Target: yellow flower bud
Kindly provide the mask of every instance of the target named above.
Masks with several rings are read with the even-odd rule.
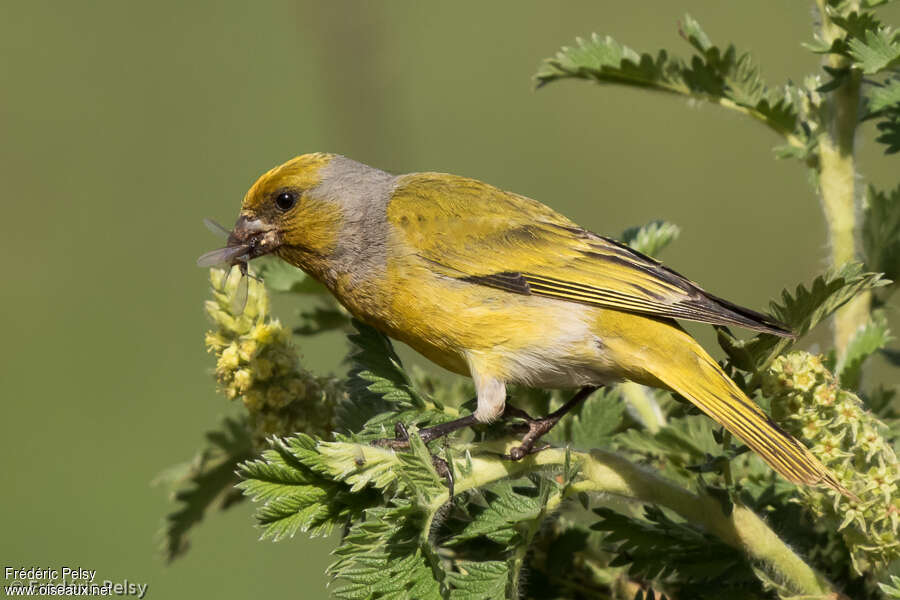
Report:
[[[240,364],[240,360],[237,345],[234,342],[225,348],[220,355],[217,364],[217,372],[222,373],[228,372],[237,369]]]
[[[264,406],[264,398],[262,394],[255,390],[250,390],[243,395],[243,404],[251,413],[259,411]]]
[[[268,405],[274,408],[282,408],[290,402],[291,398],[287,390],[280,386],[275,385],[268,388],[266,395],[266,400]]]
[[[259,349],[259,344],[254,340],[250,338],[245,338],[240,342],[239,349],[239,354],[242,361],[250,362],[257,353]]]
[[[249,336],[261,345],[269,345],[283,340],[283,330],[279,321],[275,320],[267,323],[260,323],[255,326]]]
[[[254,380],[253,375],[249,369],[243,368],[238,370],[234,373],[233,384],[240,393],[246,392],[252,385]]]
[[[295,400],[301,399],[305,397],[307,392],[307,387],[302,380],[298,378],[294,378],[289,382],[288,387],[289,393],[292,399]]]
[[[255,376],[258,381],[265,381],[272,377],[274,370],[274,364],[269,360],[265,358],[259,357],[252,362],[252,366]]]
[[[219,351],[227,345],[228,341],[221,335],[210,331],[206,333],[204,341],[208,351],[213,352]]]

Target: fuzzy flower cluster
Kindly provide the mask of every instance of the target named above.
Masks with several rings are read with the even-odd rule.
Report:
[[[216,356],[216,378],[224,394],[230,399],[240,399],[249,413],[254,445],[262,448],[268,436],[303,432],[322,437],[327,437],[332,429],[335,404],[343,392],[337,380],[316,377],[301,367],[296,353],[282,324],[270,316],[268,295],[264,285],[251,277],[246,283],[246,302],[234,301],[240,295],[241,277],[236,268],[230,277],[226,271],[213,269],[210,275],[213,297],[204,304],[215,328],[207,332],[205,340],[208,351]]]
[[[900,467],[891,445],[885,438],[887,427],[865,408],[855,394],[842,389],[819,357],[805,352],[794,352],[777,358],[764,376],[763,390],[772,400],[773,417],[793,434],[809,442],[813,453],[832,471],[839,482],[859,497],[859,502],[849,500],[832,490],[805,488],[801,490],[806,505],[819,517],[836,525],[850,551],[854,567],[858,573],[876,570],[900,556],[900,496],[898,490]]]

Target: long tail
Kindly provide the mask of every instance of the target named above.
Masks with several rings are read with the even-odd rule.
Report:
[[[812,485],[824,484],[852,498],[853,494],[841,485],[832,474],[801,442],[785,431],[754,403],[742,391],[694,339],[676,325],[660,321],[639,324],[643,332],[648,334],[647,343],[629,347],[632,361],[641,360],[639,371],[651,376],[648,383],[655,379],[688,399],[709,416],[743,441],[776,471],[793,483]]]

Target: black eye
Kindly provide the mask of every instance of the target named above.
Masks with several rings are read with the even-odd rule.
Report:
[[[283,211],[287,211],[294,207],[298,198],[298,194],[293,191],[285,191],[279,192],[275,199],[275,203],[279,210]]]

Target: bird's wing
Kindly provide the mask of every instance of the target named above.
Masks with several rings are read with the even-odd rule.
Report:
[[[388,220],[397,228],[406,248],[424,260],[434,272],[461,280],[526,295],[535,295],[658,317],[689,320],[713,324],[734,325],[783,336],[792,335],[787,328],[766,315],[744,308],[709,294],[687,279],[656,261],[614,240],[590,233],[538,201],[506,192],[479,181],[443,174],[424,173],[401,177],[388,207]]]

